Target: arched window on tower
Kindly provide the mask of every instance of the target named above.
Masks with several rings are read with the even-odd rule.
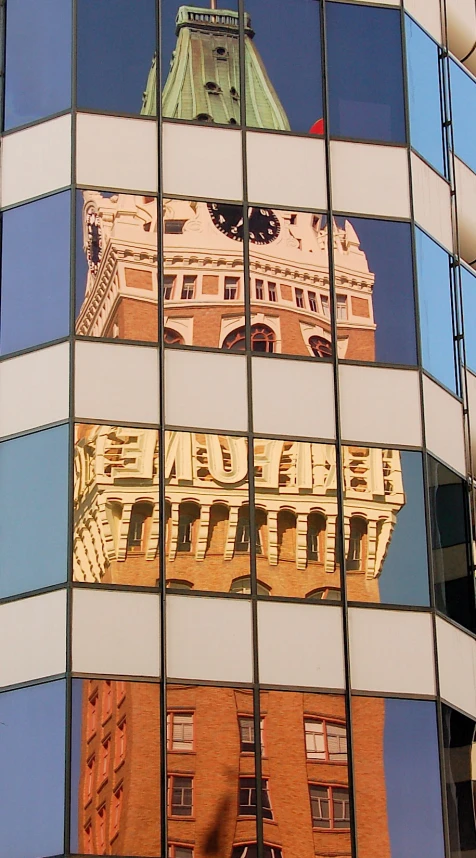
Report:
[[[256,324],[251,326],[251,347],[252,351],[274,353],[276,349],[276,338],[274,332],[267,325],[261,324]],[[246,344],[245,331],[245,327],[243,326],[229,333],[226,337],[223,342],[222,348],[234,351],[245,351]]]
[[[164,330],[164,341],[165,345],[184,345],[184,340],[182,336],[176,331],[170,328],[166,327]]]
[[[296,556],[296,517],[295,513],[289,510],[279,510],[277,518],[278,552],[279,561],[285,561],[295,560]]]
[[[309,513],[307,523],[307,558],[308,562],[315,562],[324,563],[325,520],[323,515],[318,513]]]
[[[248,576],[243,576],[233,580],[230,586],[230,592],[243,594],[247,595],[251,594],[251,578]],[[257,583],[257,594],[261,596],[269,596],[272,588],[258,580]]]
[[[200,511],[198,505],[192,502],[185,502],[180,504],[179,513],[178,536],[177,551],[185,553],[192,552],[196,534],[197,523],[200,517]]]
[[[144,502],[134,504],[132,509],[128,532],[127,545],[128,552],[135,553],[143,553],[145,550],[150,529],[153,509],[152,504]]]
[[[246,505],[240,508],[238,518],[235,540],[235,552],[240,553],[250,552],[250,530],[249,507]],[[256,553],[261,555],[262,551],[260,536],[255,520],[255,537]]]
[[[367,522],[362,516],[351,516],[350,523],[350,534],[348,551],[346,561],[346,566],[349,571],[361,570],[365,570],[366,566],[367,540]]]
[[[229,510],[226,505],[219,503],[215,503],[211,506],[207,546],[207,555],[223,555],[224,550],[227,537],[228,528]]]
[[[314,335],[309,338],[309,344],[311,348],[314,355],[319,358],[328,358],[332,357],[332,345],[330,341],[320,336]]]

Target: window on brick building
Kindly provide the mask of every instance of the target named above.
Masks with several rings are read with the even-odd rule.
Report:
[[[346,561],[346,565],[348,570],[365,570],[367,529],[367,524],[366,520],[359,516],[352,516],[350,520],[350,531],[349,544]]]
[[[193,778],[189,776],[175,775],[169,776],[169,811],[172,816],[192,816],[193,802]]]
[[[249,715],[239,716],[240,746],[241,753],[254,753],[255,749],[255,738],[254,717]],[[264,753],[264,745],[263,741],[264,727],[264,718],[260,718],[260,730],[261,750],[262,756]]]
[[[257,858],[257,846],[254,842],[250,844],[240,845],[233,847],[232,858]],[[275,846],[271,846],[264,844],[263,849],[263,858],[282,858],[282,852],[280,848]]]
[[[112,708],[113,688],[111,680],[105,680],[103,687],[103,706],[102,717],[103,723],[109,718],[112,712]]]
[[[152,505],[144,503],[133,504],[128,532],[127,545],[128,550],[134,553],[140,553],[144,551],[145,535],[147,522],[152,518]]]
[[[318,312],[317,308],[317,304],[316,293],[314,292],[308,291],[308,297],[309,307],[312,312]]]
[[[349,791],[346,787],[310,784],[309,789],[312,819],[313,828],[324,829],[350,829],[350,821]]]
[[[251,578],[248,576],[243,576],[233,580],[230,586],[230,592],[245,594],[251,594]],[[268,596],[270,592],[270,588],[266,585],[259,581],[257,581],[257,595]]]
[[[98,719],[98,692],[96,688],[89,697],[87,713],[88,737],[89,739],[95,733],[97,729]]]
[[[174,289],[176,281],[176,277],[173,275],[164,275],[164,300],[171,300],[173,296]]]
[[[323,562],[324,547],[323,543],[325,534],[325,521],[322,515],[315,513],[309,513],[307,521],[307,560],[313,562]]]
[[[236,300],[238,296],[238,292],[239,278],[235,277],[225,277],[224,288],[224,300]]]
[[[320,336],[314,335],[309,338],[309,344],[314,355],[315,356],[321,358],[327,358],[332,357],[332,343],[327,339]]]
[[[255,777],[239,777],[239,816],[256,816],[256,801],[257,795]],[[273,819],[270,801],[267,778],[261,780],[262,811],[264,819]]]
[[[111,737],[109,734],[102,742],[101,747],[100,770],[100,779],[103,780],[108,776],[109,769],[110,753]]]
[[[299,308],[304,308],[305,304],[304,303],[304,293],[302,289],[296,289],[295,292],[295,298],[296,306]]]
[[[119,832],[121,814],[123,801],[123,788],[122,784],[113,793],[111,821],[111,837],[115,836]]]
[[[164,230],[165,234],[182,234],[184,225],[185,225],[186,221],[182,219],[166,219],[164,223]]]
[[[262,324],[256,324],[251,326],[251,350],[261,352],[274,353],[276,340],[274,332],[266,325]],[[245,327],[243,326],[233,331],[226,336],[222,344],[222,348],[234,351],[245,351],[246,339]]]
[[[329,296],[325,295],[321,295],[321,302],[322,312],[325,317],[329,318],[330,316],[330,309]]]
[[[166,327],[164,330],[164,345],[184,345],[184,339],[181,334],[174,330],[170,328]]]
[[[347,295],[336,295],[336,316],[338,321],[347,320],[348,316],[347,301]]]
[[[96,828],[97,832],[97,845],[102,853],[105,849],[106,845],[106,807],[103,803],[99,809],[98,807],[97,814],[97,824]]]
[[[268,282],[268,300],[271,302],[276,302],[277,300],[277,294],[276,283],[272,282]]]
[[[235,551],[239,553],[249,552],[250,548],[250,532],[249,509],[247,505],[239,510],[238,520],[235,538]],[[260,535],[255,521],[255,545],[257,554],[262,554],[262,549]]]
[[[255,295],[257,300],[264,300],[264,284],[263,280],[259,279],[255,279]]]
[[[195,297],[196,287],[196,282],[197,278],[194,276],[188,275],[183,276],[183,281],[181,294],[181,298],[185,300],[190,300]]]
[[[295,560],[296,554],[296,514],[289,510],[279,510],[277,517],[277,527],[278,557],[280,561],[288,560]]]
[[[169,844],[168,849],[168,858],[193,858],[194,853],[192,847],[178,845],[176,844]]]
[[[127,735],[127,722],[125,717],[116,725],[115,750],[115,766],[116,768],[124,761],[126,753]]]
[[[305,719],[304,721],[305,732],[306,750],[307,758],[311,760],[322,760],[332,762],[347,763],[347,736],[346,725],[319,719]]]
[[[191,552],[193,547],[194,529],[200,515],[199,507],[193,503],[184,503],[180,505],[179,516],[177,552]]]
[[[341,592],[340,588],[334,587],[323,587],[314,589],[306,594],[306,598],[317,600],[337,601],[341,601]]]
[[[84,798],[84,804],[86,805],[91,799],[93,795],[96,763],[96,758],[95,754],[92,754],[87,761],[87,768],[85,781]]]
[[[193,751],[194,713],[189,713],[169,712],[167,718],[167,728],[168,746],[169,750],[180,751]]]
[[[84,850],[85,854],[93,854],[93,840],[92,823],[93,822],[89,821],[84,828]]]

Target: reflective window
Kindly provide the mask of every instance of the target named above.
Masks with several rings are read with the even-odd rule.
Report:
[[[8,0],[6,27],[5,130],[40,119],[69,108],[71,103],[71,69],[72,17],[71,0],[47,0],[40,3],[36,0]]]
[[[34,858],[63,853],[64,840],[65,742],[65,714],[66,706],[64,681],[58,681],[23,688],[0,694],[0,787],[2,798],[0,805],[0,853],[13,858]]]
[[[326,7],[330,125],[330,134],[334,136],[399,143],[405,141],[403,79],[400,12],[396,10],[371,7],[359,4],[329,3]]]
[[[474,802],[474,793],[475,775],[474,768],[475,746],[475,724],[473,720],[443,704],[442,709],[446,791],[446,802],[451,856],[455,858],[464,858],[476,850],[476,818]]]
[[[235,592],[250,592],[250,551],[251,531],[249,510],[247,444],[246,438],[219,435],[181,432],[167,432],[165,458],[166,504],[166,547],[167,581],[170,588],[183,588],[185,581],[190,589],[206,591]],[[257,552],[260,533],[257,525],[255,539]]]
[[[450,59],[451,103],[455,154],[476,173],[476,80],[454,61]]]
[[[81,335],[128,340],[156,342],[158,338],[157,216],[157,201],[155,197],[85,190],[77,192],[76,213],[76,333]],[[168,289],[172,293],[175,285],[169,283]]]
[[[321,359],[331,359],[333,351],[329,306],[329,284],[327,227],[325,215],[317,213],[278,210],[265,207],[252,207],[248,211],[250,242],[251,340],[252,350],[270,353],[294,354]],[[238,342],[229,340],[227,346],[238,351]],[[242,340],[244,348],[244,331]]]
[[[250,843],[256,843],[256,807],[257,795],[254,752],[255,745],[253,691],[245,689],[202,687],[170,684],[167,689],[167,710],[169,723],[175,725],[168,746],[167,761],[168,789],[168,822],[169,856],[188,858],[192,855],[216,855],[231,856],[234,852],[235,838],[240,840],[241,851],[237,855],[246,854],[242,842],[245,837]],[[264,814],[271,818],[272,797],[269,780],[263,777],[261,794]],[[183,723],[188,727],[187,739],[193,743],[193,753],[188,744],[176,742],[176,726]],[[146,785],[145,792],[146,806],[148,789]],[[186,846],[189,852],[179,851]]]
[[[122,113],[156,115],[156,33],[155,0],[143,0],[139,3],[129,0],[77,0],[77,107]]]
[[[450,270],[449,256],[446,252],[420,230],[415,228],[417,272],[422,359],[423,367],[452,391],[456,391],[455,376]]]
[[[69,334],[70,280],[70,193],[64,192],[3,212],[2,275],[0,329],[0,352],[4,354],[44,343]]]
[[[163,230],[163,251],[165,278],[164,312],[165,316],[166,341],[167,345],[182,344],[238,350],[245,348],[244,272],[243,255],[243,206],[213,202],[200,202],[166,199],[164,203]]]
[[[272,129],[324,134],[321,79],[320,15],[320,4],[314,0],[295,0],[291,3],[286,0],[247,0],[245,7],[245,71],[246,93],[246,121],[248,126]]]
[[[411,144],[426,160],[442,173],[444,173],[442,123],[440,101],[440,93],[438,59],[438,47],[409,16],[405,16],[406,51],[408,80]]]
[[[0,517],[2,523],[0,545],[0,597],[5,597],[55,584],[65,580],[67,571],[68,511],[68,426],[62,426],[0,443]]]
[[[428,467],[433,569],[435,587],[436,607],[447,616],[472,631],[476,631],[474,583],[471,570],[469,548],[470,537],[469,528],[468,491],[464,481],[446,467],[429,456]]]
[[[406,858],[412,854],[425,858],[444,858],[444,848],[437,727],[435,703],[427,701],[352,697],[354,771],[357,819],[374,819],[374,825],[357,825],[357,840],[360,855],[390,855],[394,858]]]
[[[343,447],[345,556],[346,560],[348,599],[358,601],[413,605],[429,605],[428,574],[428,561],[421,453],[357,446]]]
[[[73,580],[100,583],[156,587],[159,575],[158,544],[159,513],[158,508],[158,433],[151,429],[85,424],[76,424],[75,429],[74,466],[75,474],[74,497],[74,535]]]
[[[264,724],[265,747],[263,761],[263,772],[267,780],[272,818],[263,810],[263,838],[265,843],[274,842],[273,831],[278,831],[282,855],[351,855],[349,781],[348,783],[345,703],[344,696],[280,691],[260,691],[260,714]]]
[[[199,0],[191,6],[181,5],[179,0],[163,0],[161,5],[162,71],[163,88],[162,95],[162,109],[165,117],[209,123],[240,125],[241,97],[239,50],[239,26],[237,2],[233,0],[224,4],[218,3],[216,12],[206,0]]]
[[[141,855],[150,858],[160,854],[160,724],[159,689],[158,684],[150,683],[80,679],[74,679],[72,695],[71,852],[85,854]],[[144,817],[149,821],[144,826]]]
[[[340,571],[336,563],[335,550],[337,515],[335,472],[335,449],[332,445],[304,443],[288,441],[257,439],[254,443],[256,553],[257,577],[266,595],[305,598],[316,593],[317,589],[335,588],[334,593],[340,589]]]
[[[349,218],[337,217],[334,256],[337,296],[338,354],[340,358],[401,364],[417,364],[411,233],[410,224],[364,218]]]
[[[464,333],[466,360],[467,366],[476,374],[476,334],[473,321],[476,317],[476,276],[466,268],[461,267],[464,321]]]

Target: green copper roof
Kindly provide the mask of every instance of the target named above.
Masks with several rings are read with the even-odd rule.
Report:
[[[239,32],[238,13],[227,9],[217,10],[207,9],[203,7],[181,6],[178,11],[176,21],[177,42],[162,97],[163,115],[167,117],[225,124],[240,124]],[[289,124],[284,109],[272,84],[253,41],[253,34],[248,14],[245,20],[245,60],[247,125],[284,130],[289,130]],[[155,115],[156,93],[156,58],[154,58],[143,99],[142,114]]]

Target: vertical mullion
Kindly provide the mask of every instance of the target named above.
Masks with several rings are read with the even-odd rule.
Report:
[[[326,160],[326,188],[327,192],[328,246],[331,327],[333,344],[332,359],[334,378],[334,401],[336,440],[335,444],[336,458],[336,472],[338,515],[338,531],[336,528],[336,557],[340,567],[342,626],[345,680],[345,701],[347,728],[347,742],[348,758],[347,765],[350,801],[350,833],[352,853],[357,856],[356,810],[354,795],[352,725],[351,713],[352,706],[351,691],[349,623],[346,584],[344,513],[343,467],[340,422],[339,362],[337,352],[337,316],[334,256],[334,228],[332,194],[331,164],[330,120],[329,87],[327,73],[327,63],[326,0],[322,0],[321,31],[324,132],[324,140]]]

